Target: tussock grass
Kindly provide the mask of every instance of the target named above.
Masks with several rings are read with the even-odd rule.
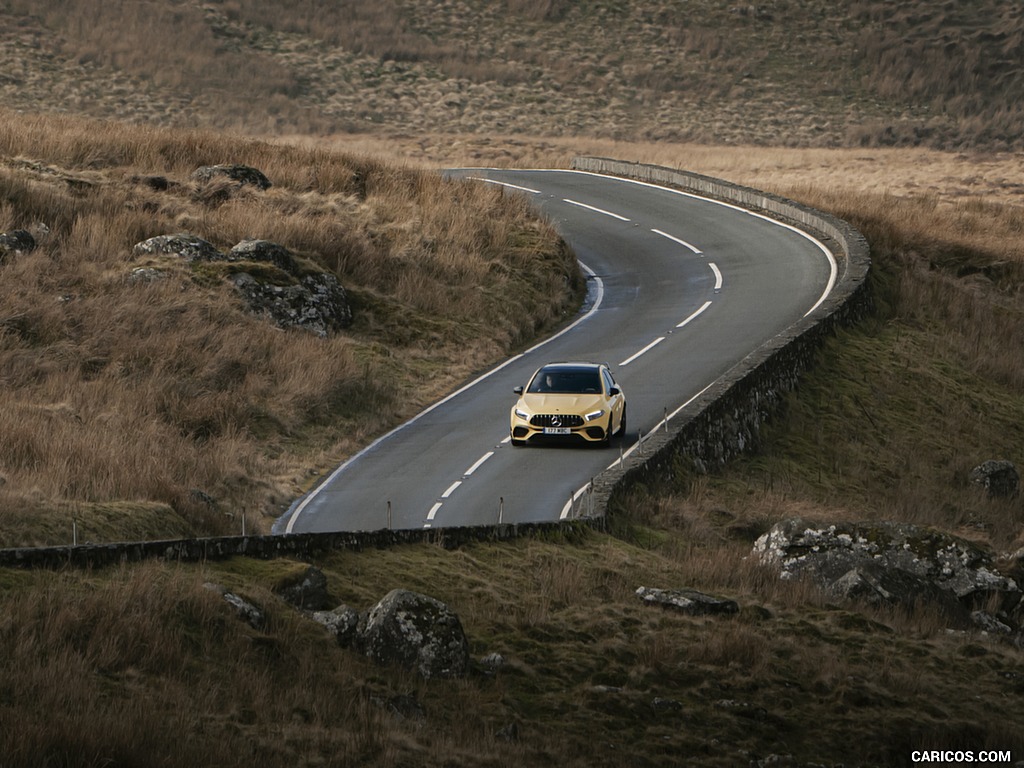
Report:
[[[893,764],[907,751],[938,741],[968,748],[1021,749],[1020,734],[990,715],[990,701],[1020,697],[1020,659],[1012,649],[973,636],[948,634],[923,611],[909,617],[828,604],[800,585],[761,578],[751,565],[725,581],[707,568],[723,557],[715,546],[696,547],[683,559],[596,533],[570,541],[475,545],[451,551],[435,546],[332,555],[320,561],[335,601],[366,609],[394,585],[424,591],[447,602],[460,616],[476,658],[499,652],[506,662],[495,675],[476,673],[460,681],[423,681],[401,670],[375,667],[355,651],[339,648],[320,627],[276,599],[270,591],[306,564],[241,560],[206,566],[144,565],[98,573],[18,573],[18,587],[0,590],[0,634],[8,651],[0,665],[7,694],[0,698],[0,716],[36,724],[0,733],[1,746],[11,766],[44,765],[69,753],[75,765],[137,761],[140,734],[165,766],[186,765],[205,754],[229,761],[242,749],[262,765],[326,764],[395,765],[581,765],[610,756],[648,764],[736,765],[754,755],[789,754],[799,763]],[[637,586],[688,586],[700,571],[704,587],[738,600],[743,609],[732,618],[689,617],[645,606],[631,594]],[[268,628],[253,631],[203,582],[220,583],[265,609]],[[399,695],[416,697],[427,721],[395,717],[383,703]],[[519,741],[507,742],[496,734],[514,722]]]
[[[536,218],[524,201],[496,190],[346,155],[193,132],[182,133],[93,123],[69,117],[24,119],[0,114],[0,220],[5,231],[23,227],[39,233],[38,250],[4,262],[0,306],[0,478],[0,509],[10,522],[0,525],[4,545],[28,543],[5,532],[23,528],[26,507],[110,502],[167,505],[196,532],[236,531],[244,514],[255,531],[307,482],[310,469],[325,468],[396,420],[408,417],[460,381],[568,316],[583,287],[572,256],[548,224]],[[309,269],[331,270],[351,292],[357,319],[351,331],[322,340],[301,332],[283,332],[243,310],[215,266],[176,267],[165,259],[136,259],[131,247],[147,237],[183,231],[199,235],[225,251],[242,239],[270,239],[296,252]],[[190,178],[196,167],[227,161],[254,165],[274,180],[267,193],[219,182],[204,186]],[[127,279],[132,268],[149,265],[167,271],[164,279],[142,284]],[[82,534],[91,539],[118,533],[106,523]],[[178,530],[178,522],[157,529]]]
[[[608,2],[604,0],[470,0],[456,4],[434,0],[349,0],[343,3],[307,2],[285,7],[270,0],[122,3],[79,0],[71,7],[59,0],[11,0],[0,11],[5,30],[0,62],[9,75],[2,87],[7,104],[27,111],[72,109],[103,117],[188,128],[211,126],[267,135],[369,132],[411,135],[427,130],[492,136],[501,133],[779,146],[857,147],[928,146],[948,148],[1020,149],[1022,17],[1013,7],[993,0],[980,0],[967,7],[918,0],[897,5],[871,0],[838,5],[823,0],[740,5],[726,0]]]

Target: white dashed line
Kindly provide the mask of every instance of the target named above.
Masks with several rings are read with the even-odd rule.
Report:
[[[464,473],[464,477],[468,477],[474,473],[482,464],[494,455],[494,451],[490,451],[485,454],[479,459]]]
[[[619,366],[623,367],[629,364],[653,348],[658,344],[665,340],[665,337],[659,337],[648,345],[620,363]]]
[[[563,198],[563,202],[576,206],[626,222],[632,221],[628,218],[609,211],[566,198]]]
[[[455,482],[442,494],[441,498],[445,499],[449,498],[454,491],[462,484],[461,480]]]
[[[697,255],[702,255],[702,251],[695,246],[683,240],[658,229],[651,229],[652,232],[668,239],[688,249]]]
[[[706,310],[712,305],[712,301],[708,301],[684,320],[675,326],[678,328],[682,328],[692,321]]]
[[[715,283],[714,290],[717,292],[721,290],[723,283],[723,278],[721,273],[719,269],[715,263],[709,262],[708,266],[711,268],[715,276]]]
[[[443,502],[436,502],[433,506],[429,512],[427,518],[428,521],[432,521],[437,513],[438,510],[443,506]]]

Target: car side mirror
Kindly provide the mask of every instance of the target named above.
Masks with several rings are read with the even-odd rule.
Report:
[[[621,394],[621,390],[617,387],[612,387],[609,391],[609,396],[617,396],[617,395]]]
[[[518,395],[522,395],[524,390],[524,386],[518,386],[513,389],[514,393]]]

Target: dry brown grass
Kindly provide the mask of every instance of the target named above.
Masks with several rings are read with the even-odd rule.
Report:
[[[121,501],[167,503],[198,531],[236,530],[245,514],[253,531],[301,489],[313,467],[322,469],[399,418],[406,418],[460,381],[556,323],[572,308],[576,270],[570,253],[521,200],[491,189],[324,150],[307,150],[197,132],[175,133],[61,118],[23,119],[7,114],[0,123],[0,218],[4,230],[27,228],[41,232],[39,250],[5,262],[0,341],[2,505],[9,529],[21,528],[31,506]],[[132,245],[153,235],[190,231],[226,250],[243,238],[271,239],[337,275],[354,300],[356,321],[351,331],[322,340],[301,332],[284,332],[244,311],[225,284],[200,265],[152,284],[131,283]],[[275,183],[266,193],[223,185],[216,196],[189,178],[195,167],[227,161],[247,163],[263,170]],[[513,282],[522,301],[513,308],[504,298]],[[168,180],[163,192],[139,180],[155,176]],[[211,509],[196,489],[214,498],[220,506]]]
[[[528,0],[445,2],[441,0],[353,0],[344,3],[308,2],[286,7],[268,0],[122,3],[81,0],[70,6],[58,0],[12,0],[0,9],[0,62],[6,75],[0,86],[6,104],[24,110],[73,110],[97,116],[183,127],[207,126],[239,128],[251,134],[381,132],[416,135],[425,130],[494,136],[504,133],[775,146],[925,146],[1016,149],[1021,144],[1021,15],[1007,4],[986,0],[964,7],[920,1],[897,5],[868,0],[840,5],[823,1],[738,4],[725,0],[607,2],[603,0]]]

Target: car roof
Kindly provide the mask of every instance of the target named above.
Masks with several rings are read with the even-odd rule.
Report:
[[[574,369],[592,369],[596,368],[607,367],[605,364],[588,362],[552,362],[541,366],[540,370],[551,368]]]

